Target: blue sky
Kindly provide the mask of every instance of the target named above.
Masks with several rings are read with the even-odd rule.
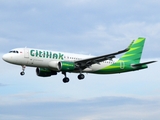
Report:
[[[160,20],[159,11],[160,1],[156,0],[149,1],[141,0],[130,1],[124,0],[111,0],[113,1],[105,0],[49,0],[41,1],[37,2],[36,0],[16,0],[12,1],[8,0],[0,0],[0,56],[8,52],[10,49],[20,47],[32,47],[52,50],[96,55],[100,55],[109,53],[126,48],[134,38],[135,39],[141,36],[146,38],[146,42],[142,61],[155,60],[160,61],[160,56],[159,55],[160,51],[159,47],[160,43],[159,39],[160,37]],[[25,77],[20,76],[21,67],[9,64],[0,59],[0,120],[32,120],[37,119],[42,120],[46,119],[50,120],[54,119],[61,120],[143,120],[151,120],[149,119],[159,120],[160,106],[160,90],[159,86],[160,82],[159,68],[160,64],[159,62],[149,65],[149,69],[128,73],[112,75],[96,75],[86,74],[86,78],[82,81],[77,80],[77,74],[68,74],[71,80],[68,84],[63,84],[62,80],[63,75],[59,74],[49,78],[41,78],[35,75],[35,68],[27,68]]]

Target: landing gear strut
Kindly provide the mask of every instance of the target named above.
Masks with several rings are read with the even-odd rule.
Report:
[[[66,83],[70,82],[69,81],[69,78],[67,77],[66,76],[66,72],[62,72],[62,73],[65,77],[63,78],[63,82]]]
[[[24,73],[26,66],[24,65],[22,65],[22,72],[20,72],[20,75],[23,75],[21,76],[25,75],[25,71]]]

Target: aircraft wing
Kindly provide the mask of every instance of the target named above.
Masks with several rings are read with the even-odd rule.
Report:
[[[126,49],[118,51],[118,52],[113,53],[100,56],[96,57],[89,58],[76,61],[75,61],[77,68],[79,68],[83,70],[84,69],[91,66],[91,65],[96,64],[100,64],[98,63],[106,60],[111,60],[111,59],[116,57],[114,56],[128,51],[129,50],[131,45],[133,44],[134,40],[132,42]]]
[[[100,56],[96,57],[88,58],[89,59],[84,59],[76,61],[75,62],[78,68],[83,69],[84,69],[91,66],[93,64],[100,64],[98,63],[106,60],[111,60],[111,59],[116,57],[114,56],[125,52],[129,50],[129,48],[126,48],[126,49],[113,53]]]

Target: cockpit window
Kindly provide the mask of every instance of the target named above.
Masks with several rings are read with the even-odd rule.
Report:
[[[8,53],[20,53],[17,51],[11,51]]]

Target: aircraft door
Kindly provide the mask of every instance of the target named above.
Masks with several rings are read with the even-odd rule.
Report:
[[[29,58],[29,49],[28,48],[24,48],[24,58]]]
[[[124,61],[121,61],[120,64],[120,69],[124,69],[125,68],[125,64]]]

